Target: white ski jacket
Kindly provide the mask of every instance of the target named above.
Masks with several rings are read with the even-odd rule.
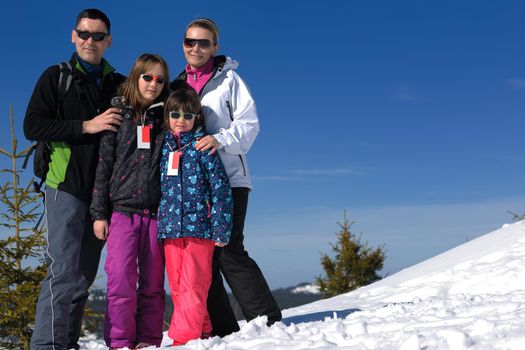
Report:
[[[228,174],[231,187],[246,187],[252,189],[252,184],[246,156],[254,141],[259,131],[259,123],[255,103],[249,89],[245,83],[235,71],[239,64],[229,57],[221,56],[214,57],[215,71],[213,76],[206,84],[200,93],[201,101],[205,118],[205,127],[207,134],[213,135],[220,144],[218,152]],[[172,89],[186,79],[186,72],[183,72],[172,84]]]

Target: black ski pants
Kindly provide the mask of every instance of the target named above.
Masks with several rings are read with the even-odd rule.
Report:
[[[247,321],[263,315],[268,316],[268,325],[281,320],[281,312],[258,265],[248,254],[243,244],[244,238],[243,232],[248,202],[249,188],[235,187],[232,191],[234,204],[233,215],[233,225],[231,238],[229,244],[223,248],[215,248],[212,272],[212,283],[210,287],[207,304],[209,313],[213,328],[213,334],[222,337],[237,331],[239,327],[229,301],[228,296],[223,284],[222,273],[241,309]]]

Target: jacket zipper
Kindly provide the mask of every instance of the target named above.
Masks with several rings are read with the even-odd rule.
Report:
[[[232,109],[231,104],[229,100],[226,100],[226,104],[228,109],[229,115],[230,118],[232,122],[234,121]],[[244,161],[241,154],[238,155],[238,156],[240,160],[243,171],[244,176],[247,176],[246,169],[244,163]]]
[[[219,68],[215,67],[214,68],[213,72],[210,78],[201,89],[200,93],[199,91],[199,96],[202,101],[202,99],[203,93],[206,87],[210,81],[214,79],[217,73],[218,69]],[[186,81],[187,78],[183,80]]]
[[[183,167],[182,165],[183,161],[183,153],[181,152],[179,160],[179,168],[180,172],[178,175],[180,186],[181,199],[180,202],[180,216],[179,220],[180,224],[180,232],[181,236],[179,238],[183,237],[182,233],[183,229],[184,206],[184,195],[185,187],[183,184],[183,173],[182,175]],[[181,141],[179,137],[176,141],[176,148],[180,153]]]
[[[215,67],[212,76],[206,83],[201,90],[198,96],[202,99],[205,89],[209,82],[214,79],[216,75],[219,70],[222,72],[222,68]],[[226,99],[226,103],[231,121],[234,121],[233,114],[230,101]],[[242,155],[238,155],[240,160],[243,171],[244,176],[247,176],[246,168],[243,160]],[[181,80],[186,81],[187,77],[187,73],[185,72],[184,71],[184,75]]]

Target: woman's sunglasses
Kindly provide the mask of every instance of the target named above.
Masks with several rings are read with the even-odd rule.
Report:
[[[184,112],[174,111],[170,111],[169,113],[169,117],[173,119],[178,119],[181,117],[182,117],[186,120],[191,120],[195,118],[198,114],[194,113]]]
[[[79,38],[83,40],[87,40],[91,37],[94,41],[98,42],[104,40],[108,35],[107,33],[99,32],[92,32],[79,30],[75,30]]]
[[[202,48],[205,49],[210,48],[211,46],[211,41],[207,39],[199,39],[185,38],[184,41],[184,46],[190,48],[192,48],[196,46],[197,45]]]
[[[159,75],[155,76],[147,74],[141,74],[140,76],[144,81],[148,82],[155,81],[159,84],[163,84],[167,81],[166,80],[163,76]]]

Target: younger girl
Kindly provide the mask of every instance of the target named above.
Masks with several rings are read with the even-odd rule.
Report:
[[[164,135],[162,102],[167,95],[168,65],[159,55],[143,54],[135,62],[128,78],[120,88],[123,120],[117,132],[108,131],[102,136],[91,207],[95,235],[102,240],[107,239],[107,256],[105,266],[107,277],[107,303],[105,319],[105,340],[110,349],[126,348],[139,348],[161,344],[165,293],[163,288],[164,280],[164,259],[162,245],[157,239],[157,222],[156,215],[160,197],[159,158]]]
[[[164,240],[164,247],[168,279],[174,306],[174,310],[168,334],[174,341],[173,345],[181,345],[193,339],[210,337],[212,330],[211,322],[208,315],[206,303],[212,275],[212,259],[215,246],[224,247],[228,242],[231,235],[233,202],[228,178],[218,153],[196,151],[195,146],[198,140],[205,136],[203,129],[203,116],[198,95],[194,90],[182,88],[172,93],[166,101],[164,113],[165,122],[169,129],[165,136],[160,167],[161,187],[162,196],[159,209],[159,222],[158,237]]]

